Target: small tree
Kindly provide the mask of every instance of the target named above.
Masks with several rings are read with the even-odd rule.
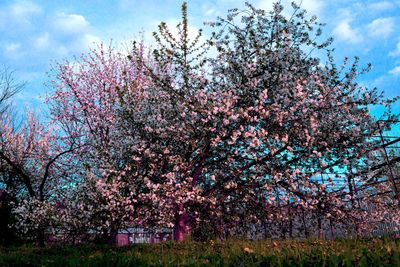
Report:
[[[140,115],[139,111],[150,108],[146,101],[146,91],[142,88],[147,88],[148,79],[143,73],[142,67],[133,63],[129,54],[118,51],[111,46],[100,44],[97,48],[84,55],[73,64],[69,62],[61,62],[54,67],[54,73],[55,77],[53,85],[57,90],[48,98],[53,119],[63,130],[65,138],[69,139],[73,138],[79,145],[79,149],[74,151],[76,167],[82,180],[76,185],[76,189],[82,193],[81,187],[91,188],[90,194],[82,194],[73,201],[74,205],[65,204],[76,211],[70,215],[87,215],[90,219],[87,226],[102,233],[104,242],[110,238],[110,234],[126,224],[143,221],[142,217],[137,215],[137,206],[146,210],[146,196],[138,197],[146,186],[136,172],[135,158],[141,156],[141,151],[132,152],[131,147],[138,146],[142,144],[140,127],[133,137],[124,135],[122,130],[124,125],[118,123],[122,106],[128,106],[138,110],[138,125],[148,118]],[[135,178],[136,183],[130,188],[120,188],[119,184],[129,178]],[[123,196],[130,195],[125,204]],[[145,60],[143,52],[140,56]]]
[[[66,166],[69,161],[59,162],[76,147],[73,140],[58,140],[54,129],[49,125],[45,126],[31,113],[27,114],[25,119],[22,123],[18,123],[14,111],[10,105],[10,100],[25,84],[16,82],[7,68],[0,73],[0,85],[1,89],[0,100],[0,186],[4,189],[9,203],[2,203],[9,209],[13,208],[17,217],[15,225],[28,231],[34,235],[36,240],[42,245],[44,244],[44,231],[51,219],[43,206],[52,206],[47,202],[60,196],[60,192],[66,191],[62,186],[68,183]],[[16,211],[26,209],[30,212],[19,213]],[[10,221],[10,218],[2,217],[2,220]],[[41,219],[35,216],[41,214]],[[26,214],[32,214],[27,218]]]
[[[17,128],[10,118],[4,118],[0,126],[0,158],[7,167],[14,180],[10,182],[17,186],[18,191],[15,197],[15,213],[19,218],[17,225],[23,232],[32,234],[40,245],[44,245],[44,233],[47,227],[51,226],[51,222],[54,216],[47,212],[54,209],[57,200],[67,193],[69,186],[73,181],[73,176],[70,176],[71,169],[69,164],[71,160],[68,156],[75,148],[75,143],[71,140],[60,140],[50,126],[45,126],[32,114],[28,114],[25,122]]]

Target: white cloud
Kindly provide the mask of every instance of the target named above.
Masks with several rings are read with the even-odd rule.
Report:
[[[338,40],[344,41],[352,43],[358,43],[362,41],[362,37],[358,29],[355,29],[351,27],[350,22],[348,19],[344,19],[335,27],[333,31],[334,35],[338,38]]]
[[[389,54],[389,56],[394,56],[392,57],[399,56],[400,54],[400,42],[398,42],[396,46],[395,50],[391,51]]]
[[[212,16],[216,14],[216,10],[212,8],[209,8],[211,9],[207,9],[205,12],[205,15],[208,16]]]
[[[307,0],[299,1],[299,0],[295,2],[301,3],[301,7],[306,10],[307,10],[308,13],[312,15],[316,15],[318,16],[321,12],[324,5],[324,1],[322,0]]]
[[[50,39],[49,34],[50,33],[46,32],[45,33],[38,37],[34,39],[33,45],[38,49],[46,49],[50,44]]]
[[[387,38],[394,31],[394,27],[395,23],[394,22],[394,18],[389,17],[387,18],[379,18],[374,20],[369,24],[367,26],[368,31],[370,36],[382,38]]]
[[[6,6],[0,9],[0,26],[5,30],[19,31],[24,30],[31,27],[33,24],[32,22],[34,18],[37,19],[42,12],[42,8],[36,4],[30,1],[23,0],[19,1],[14,1],[14,3]]]
[[[66,13],[62,12],[57,14],[53,19],[53,26],[50,32],[50,45],[54,48],[54,52],[59,55],[63,55],[78,54],[86,52],[95,43],[100,43],[101,39],[93,33],[94,29],[89,22],[84,16],[77,14]]]
[[[64,33],[70,33],[74,34],[76,33],[80,33],[84,31],[88,28],[89,24],[87,20],[86,20],[84,16],[75,14],[71,14],[59,13],[56,17],[54,21],[54,25],[56,29],[63,32]]]
[[[393,8],[394,8],[394,4],[392,2],[386,1],[382,1],[378,2],[372,3],[368,5],[368,8],[374,11],[378,11],[377,12],[389,10]]]
[[[79,42],[79,46],[80,45],[82,50],[84,51],[93,46],[100,43],[101,41],[102,40],[98,37],[94,35],[90,34],[85,34],[81,39]]]
[[[26,18],[27,16],[40,14],[42,10],[41,7],[34,3],[30,1],[21,0],[23,1],[18,1],[12,5],[10,7],[11,14],[16,17],[22,18]]]
[[[89,49],[94,47],[102,41],[99,37],[89,33],[84,33],[84,34],[76,36],[67,43],[57,42],[51,44],[52,50],[57,56],[80,55],[78,54],[84,53],[89,50]]]
[[[202,5],[202,9],[204,13],[205,16],[213,16],[217,15],[218,12],[217,11],[214,7],[211,7],[207,5]]]
[[[396,75],[400,75],[400,66],[398,66],[389,71],[390,74]]]
[[[57,45],[55,48],[54,52],[59,55],[62,56],[67,56],[69,52],[69,49],[64,45]]]
[[[341,7],[343,8],[338,8],[336,12],[335,17],[342,20],[346,20],[350,21],[354,15],[354,7]],[[358,4],[356,4],[356,6],[360,5]],[[358,7],[357,7],[357,9],[360,8]],[[361,5],[360,6],[361,8]]]
[[[21,43],[17,42],[12,42],[14,43],[9,43],[5,45],[4,50],[6,56],[9,57],[13,58],[18,57],[21,53]]]

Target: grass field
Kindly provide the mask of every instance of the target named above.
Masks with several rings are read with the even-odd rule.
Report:
[[[28,246],[7,248],[0,248],[0,266],[236,266],[319,266],[400,266],[400,240],[386,239],[355,240],[350,239],[332,241],[311,240],[303,241],[276,241],[270,240],[256,241],[231,240],[224,242],[212,241],[205,243],[194,242],[190,241],[177,244],[172,242],[157,244],[146,244],[123,247],[93,245],[75,246],[62,246],[42,248],[37,248]]]

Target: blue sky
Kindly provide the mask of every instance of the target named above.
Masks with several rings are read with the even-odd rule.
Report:
[[[15,103],[20,107],[31,109],[40,108],[44,94],[52,89],[43,85],[48,79],[46,72],[49,71],[51,62],[73,57],[85,52],[92,43],[102,41],[108,43],[111,38],[116,45],[140,37],[140,32],[144,32],[146,38],[151,41],[151,32],[155,30],[160,21],[164,21],[173,26],[179,21],[181,0],[78,0],[59,1],[53,0],[1,0],[0,5],[0,64],[7,66],[14,70],[16,79],[27,82],[27,86],[17,97]],[[327,23],[324,32],[325,36],[334,36],[335,57],[338,63],[345,56],[359,56],[363,64],[371,62],[374,67],[371,73],[360,78],[360,82],[370,87],[377,87],[389,97],[400,95],[400,0],[371,1],[351,0],[302,0],[302,6],[312,14],[316,14],[321,22]],[[211,21],[217,16],[223,16],[229,8],[242,7],[244,1],[224,0],[212,0],[194,1],[188,0],[188,12],[192,32],[197,28],[204,28],[202,21]],[[260,8],[271,9],[273,0],[254,0],[249,2]],[[400,105],[398,102],[395,107],[395,112],[400,112]],[[283,4],[287,6],[290,1],[282,0]]]

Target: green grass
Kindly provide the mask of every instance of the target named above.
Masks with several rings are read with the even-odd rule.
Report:
[[[146,244],[127,247],[120,247],[97,245],[71,246],[63,246],[40,248],[29,246],[6,248],[0,248],[0,266],[233,266],[237,267],[244,266],[366,266],[370,267],[377,266],[400,266],[400,241],[391,239],[372,239],[368,240],[345,239],[333,241],[312,240],[302,241],[291,240],[287,241],[277,241],[269,240],[259,241],[229,240],[225,242],[214,241],[203,243],[190,241],[181,243],[170,242],[159,244]]]

